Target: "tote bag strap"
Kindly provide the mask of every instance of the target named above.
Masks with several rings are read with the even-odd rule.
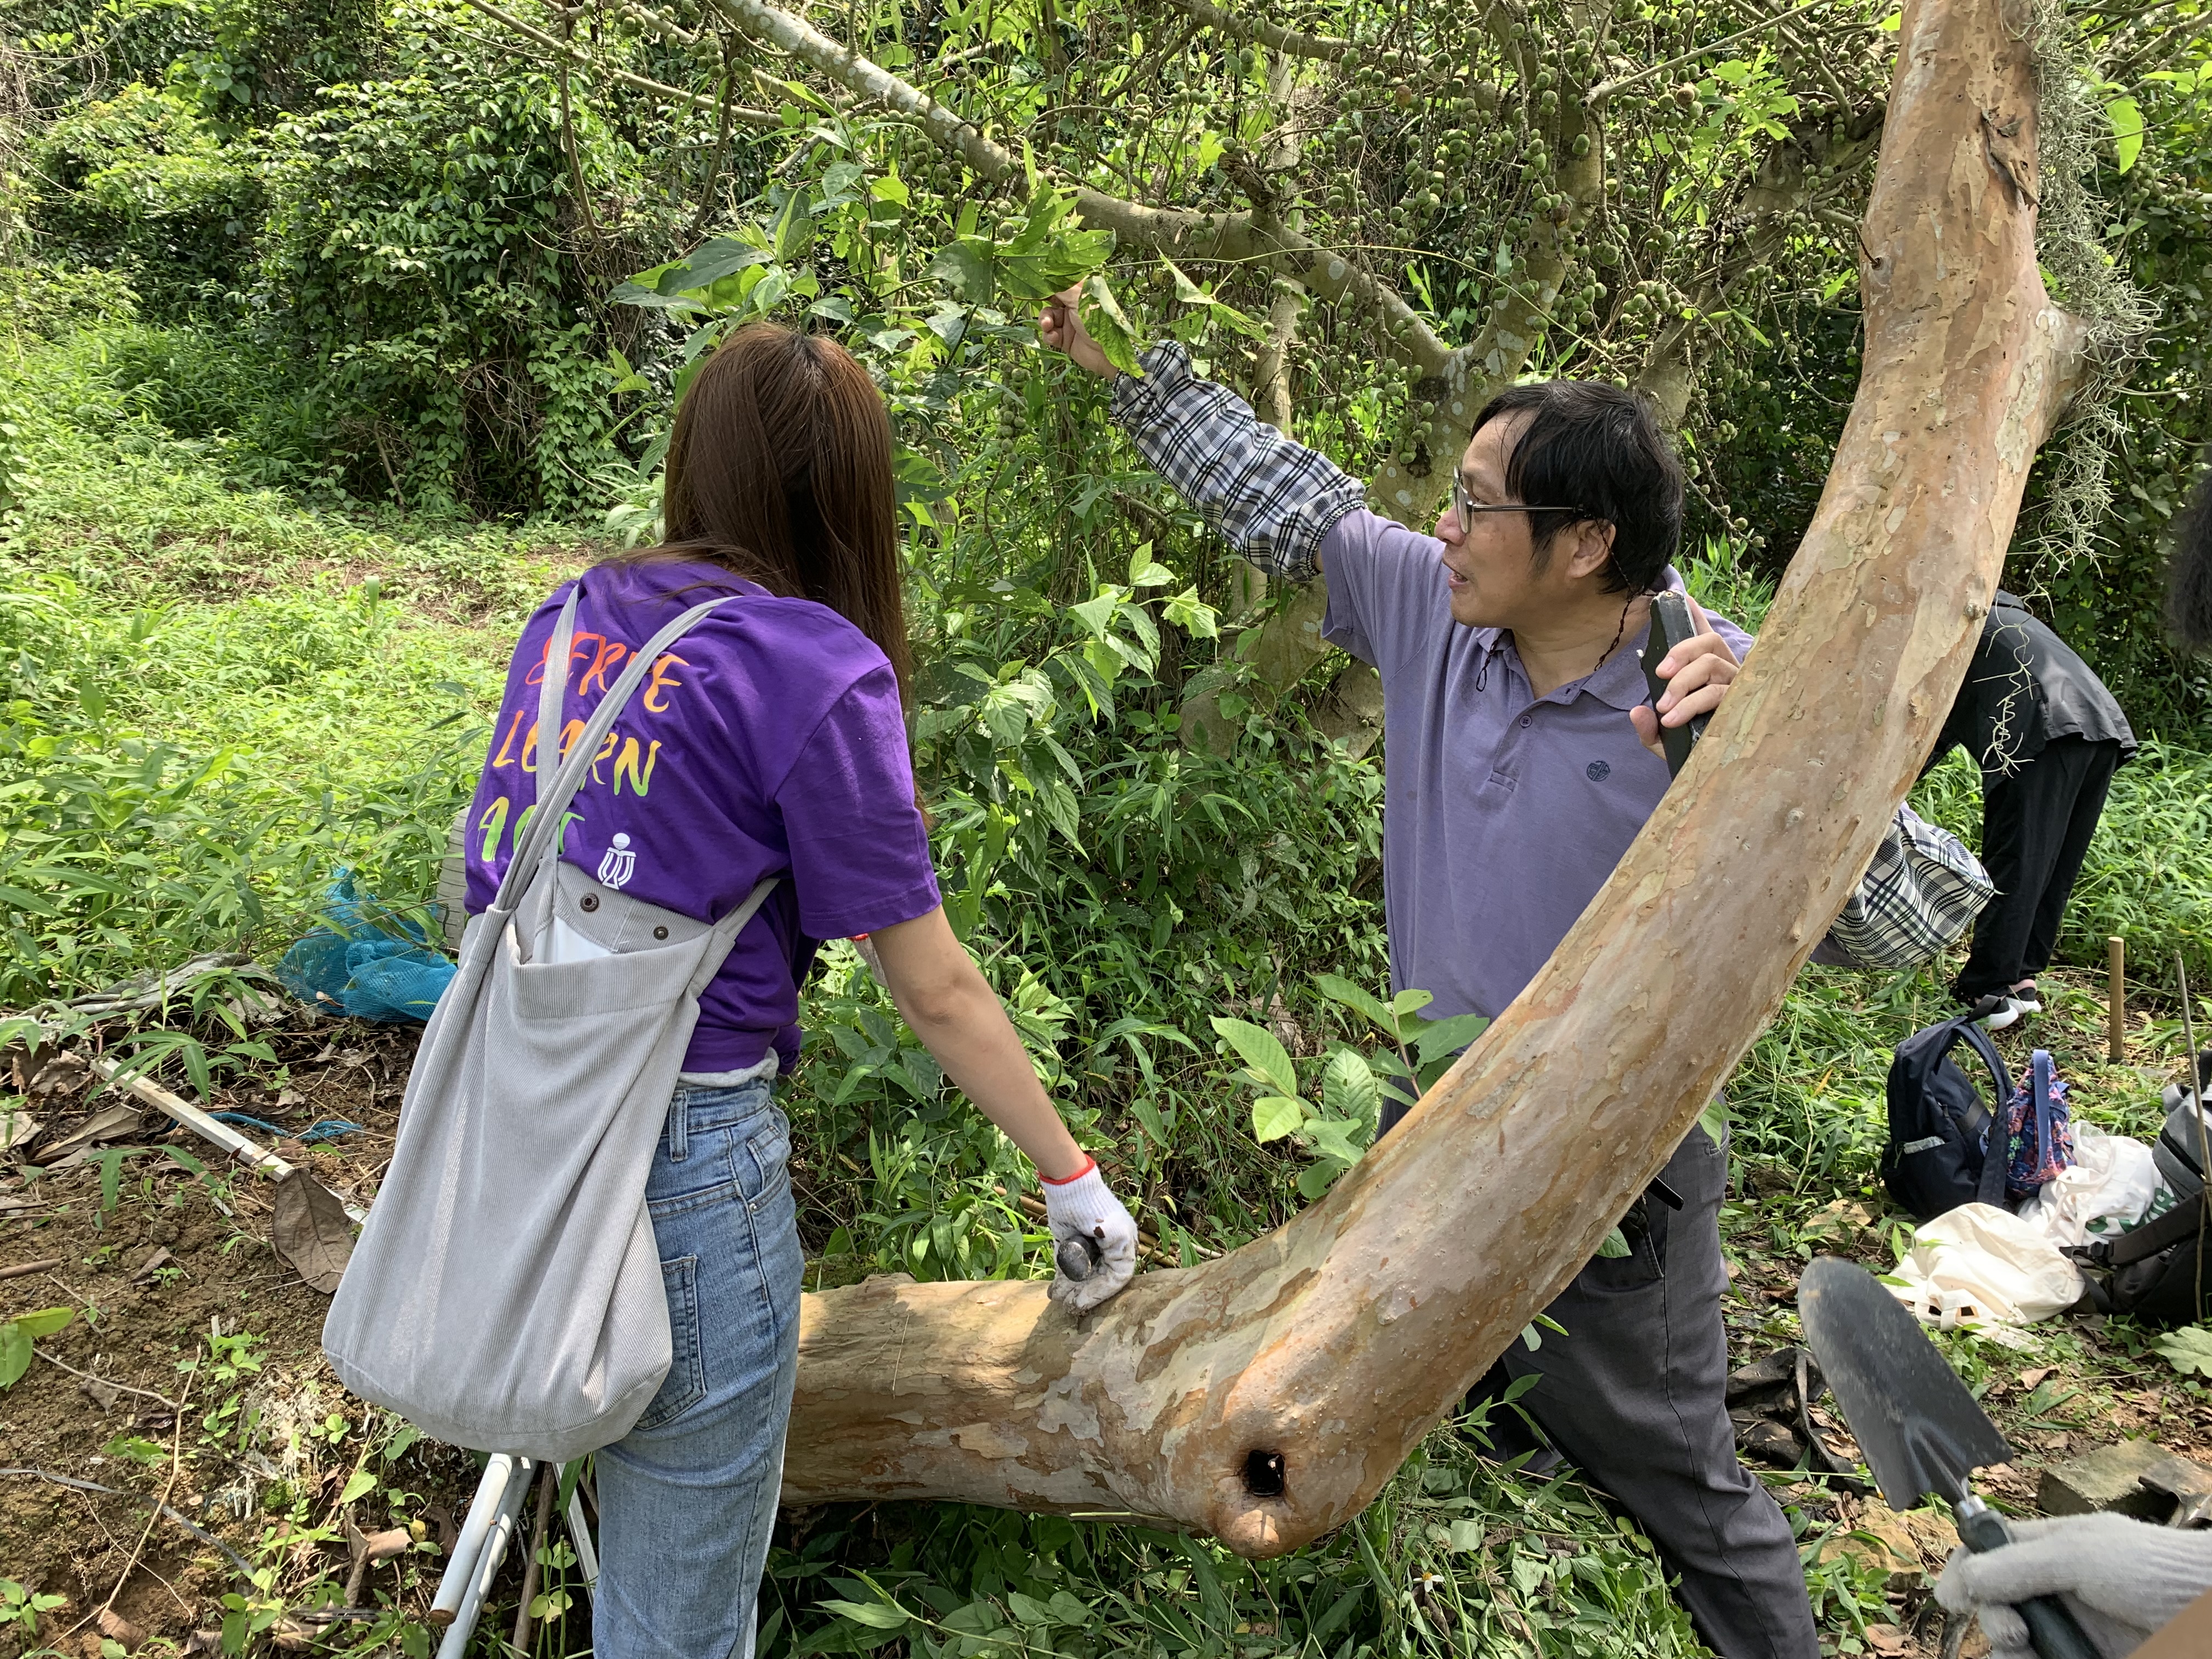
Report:
[[[2030,1085],[2034,1108],[2035,1166],[2038,1170],[2057,1159],[2056,1133],[2052,1106],[2054,1091],[2052,1060],[2048,1052],[2038,1048],[2032,1053]]]
[[[713,611],[744,595],[729,595],[693,606],[663,628],[636,653],[592,713],[563,760],[558,761],[564,686],[580,590],[573,587],[550,640],[539,701],[537,801],[528,825],[522,834],[493,903],[495,908],[511,910],[539,869],[557,856],[561,819],[589,771],[599,745],[661,654]]]

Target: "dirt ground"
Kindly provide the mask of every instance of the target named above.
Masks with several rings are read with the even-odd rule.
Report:
[[[271,1248],[272,1184],[151,1109],[75,1164],[0,1182],[0,1319],[52,1308],[73,1310],[67,1328],[39,1339],[28,1371],[0,1397],[0,1572],[33,1596],[61,1596],[40,1621],[39,1644],[100,1659],[103,1636],[132,1650],[149,1637],[208,1650],[243,1583],[237,1561],[272,1572],[266,1590],[295,1604],[347,1574],[346,1520],[367,1533],[419,1522],[427,1543],[370,1573],[362,1597],[424,1609],[435,1578],[434,1541],[473,1483],[472,1459],[399,1432],[393,1419],[343,1395],[321,1362],[319,1338],[329,1301]],[[414,1033],[325,1020],[256,1035],[273,1047],[290,1075],[283,1089],[219,1092],[210,1109],[243,1112],[295,1134],[327,1118],[359,1124],[362,1130],[312,1147],[280,1137],[274,1148],[350,1202],[366,1200],[386,1163]],[[95,1095],[82,1075],[55,1079],[29,1096],[40,1128],[10,1155],[33,1163],[82,1124],[132,1098],[112,1088]],[[13,1659],[29,1639],[19,1623],[0,1632],[0,1659]],[[340,1514],[342,1493],[366,1469],[375,1484]],[[112,1494],[58,1483],[46,1475],[115,1489]]]

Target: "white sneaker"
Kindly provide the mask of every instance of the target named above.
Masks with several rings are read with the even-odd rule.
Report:
[[[1976,1023],[1986,1030],[1994,1031],[2009,1027],[2021,1018],[2021,1008],[2008,997],[2000,994],[1992,994],[1984,997],[1973,1005],[1970,1013]]]
[[[2043,1011],[2043,1006],[2039,999],[2039,990],[2031,982],[2024,990],[2019,988],[2008,994],[2008,1000],[2014,1010],[2022,1014],[2040,1014]]]

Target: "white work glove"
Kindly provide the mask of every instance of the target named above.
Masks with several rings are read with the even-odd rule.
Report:
[[[2124,1659],[2212,1586],[2212,1531],[2164,1528],[2115,1514],[2101,1514],[2009,1522],[2014,1541],[1986,1553],[1954,1551],[1935,1589],[1938,1603],[1953,1613],[1977,1612],[1991,1649],[1991,1659],[2034,1659],[2027,1627],[2013,1604],[2039,1595],[2057,1595],[2103,1659]]]
[[[1097,1306],[1124,1289],[1136,1270],[1137,1228],[1130,1214],[1105,1185],[1094,1159],[1087,1159],[1083,1170],[1059,1182],[1040,1176],[1047,1210],[1047,1224],[1055,1243],[1055,1278],[1048,1295],[1079,1316]],[[1086,1277],[1071,1277],[1070,1266],[1082,1267],[1092,1253],[1084,1249],[1084,1241],[1095,1249]]]

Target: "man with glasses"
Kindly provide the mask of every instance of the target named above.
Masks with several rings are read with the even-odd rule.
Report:
[[[1669,783],[1657,733],[1717,707],[1752,641],[1733,623],[1692,609],[1699,631],[1660,665],[1668,689],[1653,710],[1639,662],[1652,592],[1680,584],[1669,562],[1681,534],[1683,475],[1646,401],[1606,383],[1558,381],[1508,388],[1480,411],[1433,538],[1368,512],[1359,481],[1266,425],[1234,394],[1195,377],[1179,344],[1147,351],[1142,377],[1118,376],[1081,326],[1071,292],[1046,306],[1040,336],[1088,370],[1114,377],[1112,414],[1149,463],[1249,558],[1276,577],[1328,581],[1324,636],[1378,669],[1385,696],[1385,903],[1394,988],[1429,989],[1434,1015],[1500,1014],[1540,969],[1624,854]],[[1620,1226],[1630,1253],[1591,1261],[1548,1311],[1566,1334],[1510,1350],[1475,1392],[1494,1401],[1519,1376],[1540,1379],[1516,1400],[1549,1437],[1538,1457],[1569,1457],[1637,1516],[1680,1579],[1679,1593],[1705,1641],[1729,1659],[1814,1659],[1819,1649],[1792,1530],[1774,1501],[1737,1461],[1724,1396],[1728,1355],[1720,1300],[1728,1285],[1717,1223],[1726,1179],[1723,1148],[1695,1127]],[[1958,935],[1989,890],[1972,858],[1953,839],[1903,811],[1823,953],[1872,966],[1917,965]],[[1493,1411],[1492,1437],[1518,1427],[1511,1406]]]

